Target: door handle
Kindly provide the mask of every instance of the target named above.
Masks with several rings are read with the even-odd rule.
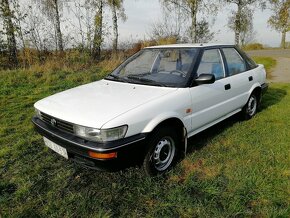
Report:
[[[231,89],[231,84],[226,84],[225,86],[225,90],[227,90]]]
[[[248,77],[249,81],[253,81],[253,76],[249,76],[251,77]]]

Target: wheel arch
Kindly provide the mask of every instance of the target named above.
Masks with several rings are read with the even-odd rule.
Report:
[[[164,126],[171,126],[177,130],[178,135],[180,138],[180,150],[185,153],[187,148],[187,129],[183,121],[177,116],[162,116],[149,122],[147,126],[144,128],[143,132],[148,132],[151,134],[158,129],[163,127]]]
[[[254,93],[258,99],[256,100],[258,100],[258,104],[260,105],[262,97],[262,89],[260,85],[256,84],[257,85],[253,86],[249,94],[248,98]]]

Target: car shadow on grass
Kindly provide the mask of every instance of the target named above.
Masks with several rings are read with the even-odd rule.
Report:
[[[274,88],[270,87],[269,88],[265,94],[262,98],[262,102],[260,110],[263,110],[268,108],[269,107],[278,103],[287,95],[287,91],[283,89],[278,88]]]
[[[237,114],[233,116],[207,129],[195,135],[188,140],[188,145],[187,154],[189,154],[199,150],[206,146],[211,140],[217,136],[222,133],[227,129],[231,127],[236,123],[242,121],[240,114]],[[263,94],[261,106],[258,113],[263,113],[263,110],[265,110],[273,105],[277,104],[288,94],[285,90],[277,88],[274,88],[270,87],[264,95]]]
[[[221,134],[227,129],[231,127],[236,123],[240,121],[241,119],[239,114],[237,114],[233,116],[209,128],[193,136],[188,139],[188,143],[187,154],[190,154],[196,151],[200,150],[211,142],[213,139],[214,138],[220,134]]]

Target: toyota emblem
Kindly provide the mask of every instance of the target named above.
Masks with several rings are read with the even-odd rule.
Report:
[[[57,122],[55,119],[51,119],[51,121],[50,121],[52,126],[56,126]]]

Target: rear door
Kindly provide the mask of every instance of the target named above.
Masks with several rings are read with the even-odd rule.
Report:
[[[249,96],[249,92],[256,79],[254,75],[254,70],[249,70],[245,61],[235,48],[231,47],[227,48],[223,48],[222,51],[224,55],[225,61],[225,66],[227,70],[228,83],[230,84],[231,99],[229,99],[230,101],[228,105],[231,109],[231,110],[235,110],[241,108],[245,105],[247,101]]]

